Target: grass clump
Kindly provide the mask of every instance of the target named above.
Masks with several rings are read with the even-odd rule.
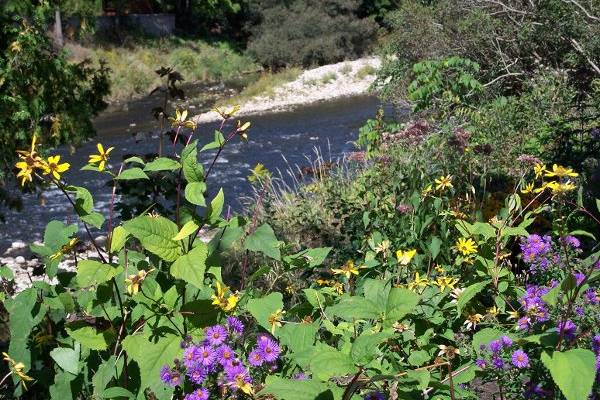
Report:
[[[237,95],[234,98],[226,100],[228,104],[233,103],[242,103],[256,96],[264,96],[273,97],[276,88],[281,86],[286,83],[293,81],[301,75],[302,71],[300,68],[288,68],[275,73],[268,72],[260,75],[260,77],[255,81],[249,84]]]
[[[355,77],[356,79],[361,80],[370,75],[374,75],[377,71],[377,69],[371,65],[366,65],[362,67],[356,72]]]

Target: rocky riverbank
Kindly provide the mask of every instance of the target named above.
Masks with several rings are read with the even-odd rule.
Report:
[[[275,88],[271,95],[259,95],[241,103],[241,111],[236,115],[243,116],[288,111],[298,106],[336,99],[342,97],[348,97],[366,94],[375,80],[375,74],[382,64],[378,57],[369,57],[351,61],[347,61],[306,70],[296,79]],[[216,112],[207,112],[196,116],[194,120],[199,123],[216,121],[220,118]]]

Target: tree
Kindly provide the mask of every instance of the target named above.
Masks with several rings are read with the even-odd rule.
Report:
[[[109,92],[108,69],[102,66],[95,68],[86,61],[79,63],[70,63],[63,52],[55,48],[47,34],[55,8],[46,2],[36,1],[8,0],[0,6],[0,186],[3,192],[0,196],[0,204],[14,205],[14,197],[9,194],[10,181],[12,181],[16,149],[28,147],[34,134],[47,147],[68,143],[74,146],[95,133],[91,121],[92,117],[107,106],[102,98]]]

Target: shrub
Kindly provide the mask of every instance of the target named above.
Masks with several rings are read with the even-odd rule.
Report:
[[[248,52],[262,64],[271,68],[279,68],[287,66],[304,66],[321,65],[359,56],[370,46],[376,31],[374,22],[369,19],[359,19],[354,15],[359,5],[359,1],[349,0],[330,0],[326,1],[297,0],[287,3],[274,4],[260,12],[260,23],[251,28],[252,35],[248,45]]]

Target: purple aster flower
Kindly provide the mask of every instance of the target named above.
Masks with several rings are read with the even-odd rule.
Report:
[[[564,332],[564,338],[570,341],[574,339],[575,339],[577,328],[577,327],[570,319],[565,321],[561,321],[558,326],[559,332]]]
[[[236,365],[232,365],[225,368],[225,375],[227,380],[226,385],[230,387],[234,390],[238,390],[245,384],[251,383],[251,379],[247,369],[243,365],[240,364]]]
[[[187,369],[186,374],[192,382],[196,383],[197,384],[202,384],[206,378],[207,376],[207,372],[206,368],[199,364],[197,364],[192,367]]]
[[[180,373],[176,370],[170,369],[168,365],[164,365],[160,372],[160,379],[167,385],[173,387],[179,385],[182,381]]]
[[[214,349],[212,347],[208,346],[200,346],[197,353],[198,355],[198,362],[202,365],[207,367],[212,365],[215,361],[216,357],[216,353]]]
[[[576,306],[575,309],[575,313],[580,317],[585,315],[585,311],[583,307],[579,306]]]
[[[376,391],[368,393],[364,396],[364,400],[385,400],[385,396],[382,392]]]
[[[579,248],[581,244],[579,240],[576,237],[569,235],[562,238],[561,237],[561,241],[565,244],[570,246],[574,248]]]
[[[524,393],[524,397],[527,399],[535,397],[544,396],[546,395],[546,392],[545,392],[540,384],[534,384],[533,382],[529,382],[526,386],[525,392]]]
[[[264,337],[259,340],[258,345],[258,350],[261,354],[263,359],[267,362],[275,362],[278,358],[281,351],[279,346],[277,342],[268,337]]]
[[[514,351],[512,355],[512,364],[519,369],[527,367],[529,364],[529,359],[527,355],[523,350],[519,349],[515,351]]]
[[[184,398],[184,400],[208,400],[209,398],[210,393],[207,388],[198,388],[193,392],[189,394],[187,394]]]
[[[592,340],[592,348],[594,352],[598,355],[600,355],[600,334],[598,334],[594,336]]]
[[[591,288],[588,288],[584,293],[584,298],[586,302],[595,305],[600,304],[600,298],[597,293],[595,289]]]
[[[255,349],[249,354],[248,359],[248,363],[253,366],[258,367],[262,365],[265,361],[265,360],[262,353],[259,349]]]
[[[572,274],[575,277],[577,286],[579,286],[582,284],[586,277],[585,274],[578,271]]]
[[[199,351],[197,346],[193,345],[191,345],[184,350],[183,359],[184,364],[187,368],[191,368],[197,364],[200,358],[198,353]]]
[[[227,336],[227,331],[224,326],[218,325],[207,328],[205,333],[207,341],[213,346],[218,346],[222,344],[226,340]]]
[[[548,268],[549,264],[549,256],[551,256],[552,242],[549,236],[542,237],[536,234],[532,234],[526,238],[523,238],[520,245],[524,262],[530,265],[530,269],[532,273],[542,272]]]
[[[499,357],[495,355],[492,358],[492,365],[497,369],[503,369],[504,367],[504,361]]]
[[[491,342],[490,341],[489,348],[492,353],[499,353],[502,348],[502,342],[499,340],[495,340]]]
[[[526,316],[519,318],[519,320],[517,322],[517,326],[519,330],[524,330],[529,329],[530,325],[530,319],[527,317]]]
[[[230,332],[234,333],[238,335],[242,335],[244,331],[244,325],[240,319],[236,317],[232,316],[228,316],[230,317],[227,317],[226,322],[227,326],[230,331]]]
[[[476,359],[475,364],[478,368],[482,369],[486,368],[487,364],[485,360],[481,358],[477,358],[479,359]]]
[[[513,342],[511,338],[505,335],[500,338],[500,339],[503,346],[507,348],[512,346]]]
[[[231,362],[235,359],[235,353],[233,349],[227,345],[221,345],[220,347],[216,349],[216,350],[218,361],[222,366],[225,366],[232,363]]]

